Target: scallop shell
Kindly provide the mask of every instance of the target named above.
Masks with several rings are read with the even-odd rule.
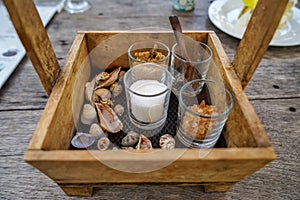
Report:
[[[110,140],[106,137],[103,137],[99,139],[97,143],[97,147],[98,149],[103,151],[108,149],[110,144]]]
[[[108,76],[109,77],[103,80],[99,80],[99,82],[98,82],[96,87],[95,90],[99,88],[101,88],[109,86],[118,80],[119,73],[121,69],[121,67],[118,67],[118,68],[111,72]]]
[[[92,135],[86,133],[78,132],[77,133],[73,138],[72,137],[71,143],[74,147],[79,148],[86,148],[90,146],[94,143],[95,139],[96,138]]]
[[[152,149],[152,144],[150,140],[145,136],[141,134],[139,138],[138,145],[137,143],[136,149],[141,150],[145,150]]]
[[[114,109],[115,113],[119,116],[122,116],[124,112],[124,107],[122,105],[118,104],[114,107]]]
[[[123,138],[121,144],[122,142],[122,146],[127,147],[133,146],[137,144],[139,140],[139,134],[133,131],[129,131],[131,132],[127,132],[129,133]]]
[[[97,123],[94,123],[90,126],[89,133],[95,137],[96,138],[106,137],[107,136],[101,128]]]
[[[96,107],[100,122],[100,127],[105,130],[109,132],[114,133],[121,131],[123,128],[123,124],[118,117],[111,107],[105,104],[99,103],[95,103]]]
[[[164,134],[166,135],[162,135],[160,138],[159,143],[160,147],[164,150],[174,149],[175,147],[175,141],[173,137],[169,134]]]
[[[90,104],[84,104],[81,116],[81,122],[84,124],[88,125],[92,124],[92,123],[97,121],[97,113],[94,107]]]

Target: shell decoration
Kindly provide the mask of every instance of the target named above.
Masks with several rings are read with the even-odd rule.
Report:
[[[145,136],[141,134],[139,138],[138,145],[137,143],[136,149],[139,150],[147,150],[152,149],[152,144],[150,140]]]
[[[106,137],[103,137],[99,139],[97,143],[97,147],[98,149],[103,151],[108,149],[110,144],[110,140]]]
[[[93,96],[95,83],[96,82],[94,78],[91,82],[87,82],[85,85],[85,97],[92,105],[94,104],[93,100]]]
[[[100,122],[100,126],[102,129],[107,131],[111,133],[115,133],[121,131],[123,128],[123,124],[120,120],[117,115],[111,107],[105,104],[99,103],[95,103],[95,104]]]
[[[97,90],[97,89],[109,86],[117,81],[119,76],[119,73],[121,69],[121,67],[119,67],[113,71],[112,72],[108,74],[107,72],[103,72],[97,76],[100,76],[101,74],[106,73],[106,75],[104,76],[102,75],[101,78],[96,79],[96,85],[97,83],[95,90]],[[102,78],[103,77],[105,78]]]
[[[92,135],[85,133],[81,132],[77,132],[77,134],[72,138],[71,143],[74,147],[79,148],[86,148],[92,145],[95,141],[95,137]]]
[[[124,112],[124,107],[122,105],[118,104],[114,107],[114,109],[115,113],[119,116],[122,116]]]
[[[112,95],[110,91],[111,90],[109,90],[105,88],[99,88],[94,91],[93,100],[94,102],[101,103],[105,104],[112,105],[111,97]]]
[[[107,136],[102,129],[97,123],[94,123],[90,126],[89,133],[95,137],[96,138],[106,137]]]
[[[94,107],[90,104],[84,104],[81,116],[81,122],[84,124],[88,125],[92,124],[92,123],[97,121],[97,113]]]
[[[123,138],[121,144],[122,142],[122,146],[126,147],[135,146],[139,141],[139,134],[133,131],[129,131],[131,132],[128,132],[126,136]]]
[[[164,135],[163,135],[160,137],[159,144],[161,148],[161,149],[166,150],[174,149],[175,147],[175,140],[170,134],[166,134]]]

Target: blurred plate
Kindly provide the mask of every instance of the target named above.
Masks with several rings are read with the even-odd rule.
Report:
[[[239,39],[242,38],[246,28],[246,23],[242,18],[238,19],[238,16],[243,8],[243,4],[242,0],[216,0],[212,2],[208,10],[208,14],[209,18],[214,25],[222,31],[230,35]],[[274,36],[269,46],[295,46],[300,44],[300,10],[294,6],[293,8],[294,15],[293,18],[289,19],[286,26],[281,29],[276,31]]]

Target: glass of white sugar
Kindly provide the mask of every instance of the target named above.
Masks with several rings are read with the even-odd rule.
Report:
[[[139,128],[147,130],[152,130],[159,127],[165,123],[167,116],[169,101],[172,88],[173,77],[169,71],[168,72],[167,66],[163,66],[153,63],[143,63],[135,66],[131,68],[125,73],[124,80],[128,112],[129,117],[132,123]]]

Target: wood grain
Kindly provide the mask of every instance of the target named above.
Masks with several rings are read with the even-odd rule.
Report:
[[[278,0],[270,1],[266,0],[262,0],[258,2],[258,3],[252,15],[248,25],[242,39],[240,43],[233,61],[233,65],[244,89],[252,77],[252,76],[259,64],[269,45],[278,26],[282,16],[285,10],[288,0]]]
[[[245,91],[261,121],[268,135],[277,155],[277,159],[243,181],[236,184],[227,193],[203,193],[204,188],[196,185],[163,184],[159,185],[148,184],[132,185],[104,185],[94,190],[94,195],[91,199],[114,199],[118,198],[129,199],[240,199],[299,199],[299,154],[299,142],[298,138],[300,129],[299,80],[300,46],[293,47],[269,47],[259,66],[255,72]],[[50,179],[23,161],[23,154],[26,149],[45,106],[48,98],[30,61],[26,57],[0,92],[0,119],[1,123],[0,130],[1,135],[0,148],[0,180],[1,186],[0,197],[4,199],[69,199],[61,189]],[[47,31],[60,65],[64,65],[67,54],[78,30],[126,30],[139,27],[154,26],[158,25],[170,29],[168,22],[168,16],[173,13],[177,13],[183,26],[183,30],[211,30],[215,31],[222,43],[224,49],[230,60],[233,59],[239,40],[226,35],[212,25],[207,16],[207,10],[210,1],[206,0],[197,2],[195,11],[187,13],[176,12],[172,10],[170,1],[153,0],[149,1],[144,0],[138,1],[125,0],[99,1],[92,1],[93,8],[86,13],[77,15],[70,15],[64,11],[56,15],[49,25]],[[83,199],[74,197],[70,199]]]
[[[45,29],[41,20],[38,13],[34,3],[32,0],[23,1],[13,0],[3,0],[4,3],[10,16],[12,22],[25,49],[27,54],[31,60],[48,95],[50,94],[56,82],[56,80],[60,70],[60,67],[57,60],[53,49]]]
[[[203,192],[203,188],[199,186],[185,186],[173,184],[151,185],[147,184],[137,185],[125,185],[121,186],[113,185],[103,185],[94,191],[93,199],[113,199],[121,196],[125,199],[133,198],[172,199],[179,199],[187,196],[196,199],[200,196],[206,198],[222,199],[227,198],[238,199],[242,197],[246,199],[260,198],[271,199],[294,199],[298,197],[298,187],[299,181],[296,177],[299,172],[299,164],[297,161],[300,152],[296,141],[299,134],[299,124],[300,118],[299,114],[289,111],[289,107],[293,106],[300,111],[300,105],[298,100],[294,99],[288,100],[261,100],[251,101],[254,107],[264,123],[264,125],[277,154],[277,159],[265,167],[241,182],[237,183],[227,193],[221,194],[216,193],[210,194]],[[37,199],[45,198],[48,199],[60,199],[67,198],[62,190],[50,179],[35,169],[23,162],[23,153],[26,149],[31,137],[31,133],[33,132],[42,112],[40,109],[36,111],[3,111],[0,115],[0,121],[6,126],[0,126],[0,130],[2,138],[0,148],[0,180],[3,185],[0,191],[0,196],[8,198]],[[277,108],[277,110],[270,108],[270,104]],[[277,112],[281,113],[280,117]]]

